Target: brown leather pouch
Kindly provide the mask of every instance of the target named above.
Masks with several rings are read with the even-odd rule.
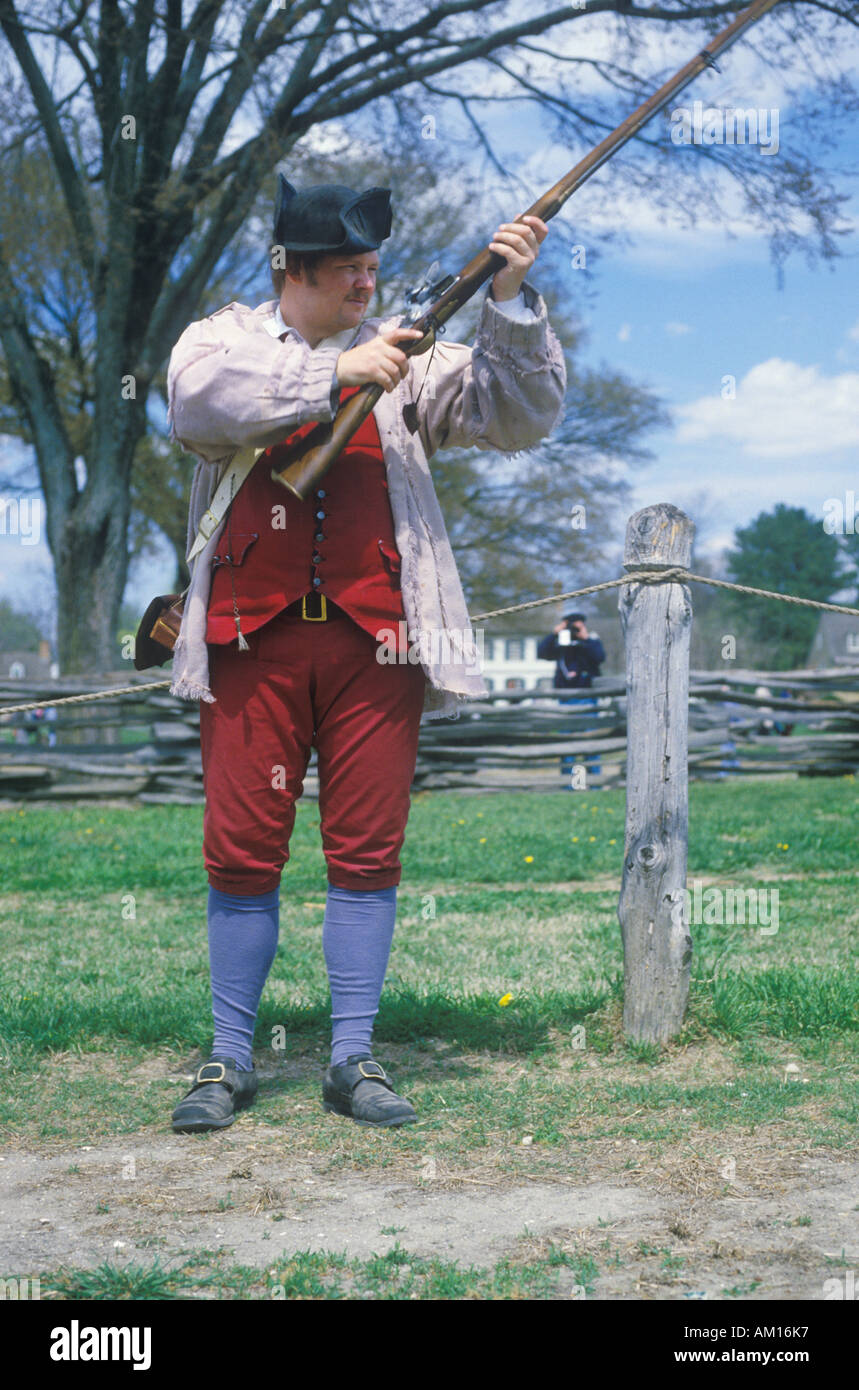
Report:
[[[171,594],[154,598],[142,618],[136,635],[134,665],[136,670],[145,670],[155,666],[162,666],[172,658],[174,645],[180,629],[184,604],[184,594]]]

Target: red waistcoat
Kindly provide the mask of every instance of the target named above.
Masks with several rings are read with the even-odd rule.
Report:
[[[260,456],[233,502],[214,556],[206,641],[221,645],[236,640],[232,576],[243,634],[248,635],[301,596],[315,590],[338,604],[356,623],[375,637],[381,628],[394,628],[404,616],[400,586],[400,558],[395,539],[383,454],[374,415],[370,414],[323,478],[319,488],[303,503],[269,476],[289,442],[308,433],[313,425],[305,426]],[[342,391],[342,401],[358,388]]]

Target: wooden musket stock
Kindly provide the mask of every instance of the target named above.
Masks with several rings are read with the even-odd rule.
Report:
[[[523,216],[533,215],[546,222],[556,215],[570,196],[661,109],[707,67],[714,66],[714,59],[781,0],[756,0],[690,61],[529,208]],[[304,501],[372,410],[384,390],[380,385],[371,384],[361,387],[338,411],[332,423],[318,425],[292,448],[287,466],[272,470],[272,478]],[[423,339],[398,344],[407,356],[424,353],[434,341],[434,334],[487,280],[506,265],[504,257],[487,249],[479,253],[462,269],[452,285],[410,325],[424,333]]]

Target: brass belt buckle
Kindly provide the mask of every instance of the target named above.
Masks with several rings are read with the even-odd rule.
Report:
[[[301,612],[301,616],[303,620],[311,622],[323,622],[327,620],[327,603],[325,595],[319,594],[318,597],[320,601],[321,612],[319,617],[314,617],[308,614],[307,609],[307,593],[302,597]]]

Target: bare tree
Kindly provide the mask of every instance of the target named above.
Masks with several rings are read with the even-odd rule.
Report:
[[[194,314],[271,170],[313,132],[364,116],[388,122],[388,138],[402,138],[451,100],[459,107],[496,171],[504,168],[484,123],[491,103],[517,96],[540,104],[559,124],[573,164],[577,149],[597,138],[656,82],[642,53],[649,37],[689,30],[690,48],[738,8],[728,3],[639,6],[620,0],[587,0],[584,10],[564,4],[539,15],[511,0],[410,0],[410,4],[317,0],[195,0],[34,0],[25,8],[0,0],[0,84],[17,116],[2,157],[7,191],[0,219],[0,336],[6,359],[10,408],[36,453],[59,595],[59,657],[63,671],[107,668],[127,569],[132,466],[147,429],[147,406],[154,381],[180,331]],[[649,132],[636,142],[649,161],[622,164],[627,182],[662,178],[662,198],[672,198],[661,170],[671,165],[681,193],[694,183],[697,197],[719,205],[718,165],[728,168],[755,217],[772,220],[776,255],[801,243],[822,256],[836,255],[840,199],[827,177],[801,156],[766,161],[712,146],[698,147],[694,160],[675,161],[665,134]],[[41,141],[48,147],[50,175],[62,193],[63,215],[50,230],[58,256],[74,258],[80,284],[70,304],[59,303],[50,256],[25,275],[9,247],[10,177],[19,154]],[[766,40],[755,40],[763,62],[804,67],[823,92],[835,38],[859,23],[855,4],[803,0],[784,5],[766,20]],[[612,56],[596,60],[589,47],[597,21],[612,37]],[[601,79],[605,98],[579,95],[582,73]],[[849,110],[854,94],[844,78],[834,95],[840,110]],[[78,327],[77,344],[65,342],[60,369],[51,347]],[[828,110],[807,110],[810,127],[831,115]],[[814,227],[811,235],[796,230],[799,210]],[[78,372],[66,370],[78,350]],[[589,38],[576,49],[579,29]]]

